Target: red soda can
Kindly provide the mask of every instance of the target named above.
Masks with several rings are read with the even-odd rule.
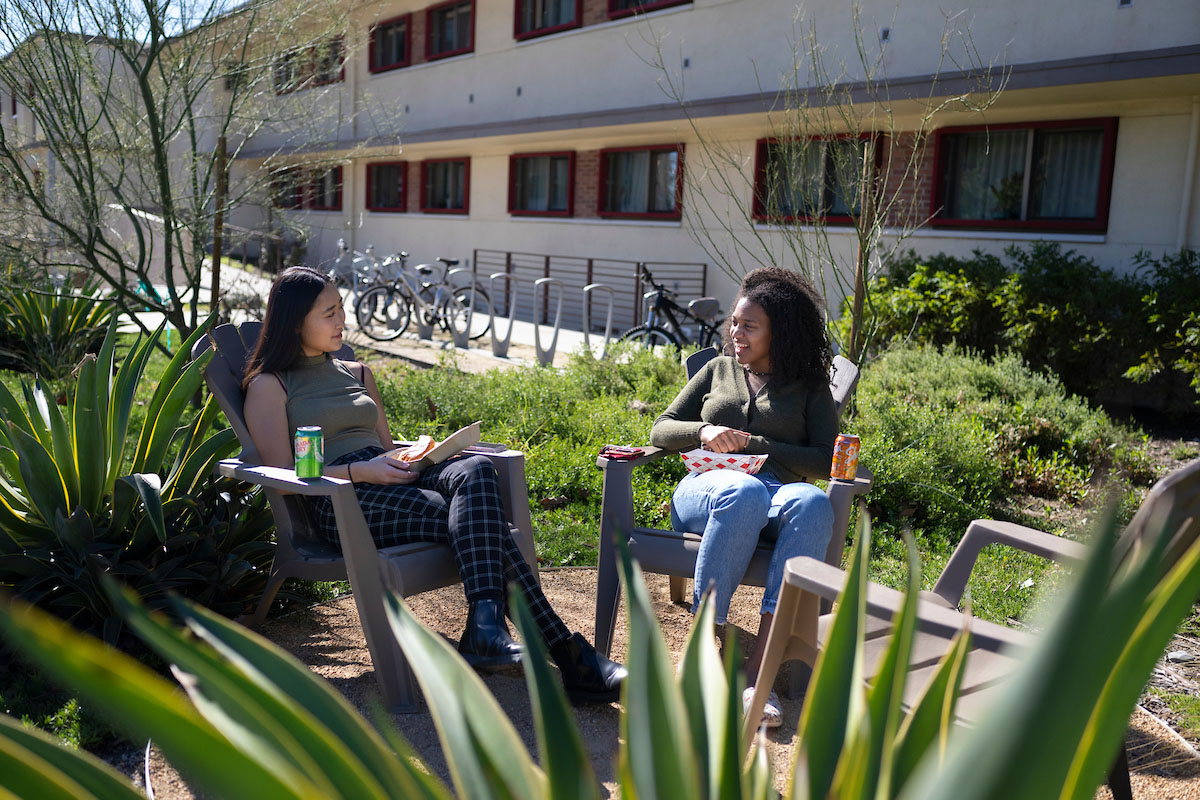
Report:
[[[857,466],[860,441],[858,436],[847,434],[839,434],[836,439],[834,447],[830,478],[834,479],[855,480],[857,473]]]

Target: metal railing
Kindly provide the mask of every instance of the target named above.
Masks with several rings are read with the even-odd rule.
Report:
[[[609,297],[596,297],[583,289],[590,284],[603,284],[611,288],[612,315],[610,325],[617,335],[642,321],[642,296],[644,291],[639,263],[645,263],[657,279],[685,298],[705,296],[707,287],[707,264],[694,262],[662,262],[580,257],[482,249],[473,252],[472,269],[484,283],[493,273],[506,273],[525,287],[532,287],[538,279],[553,278],[561,284],[563,300],[560,321],[561,327],[581,331],[588,319],[595,323],[607,319]],[[548,291],[536,296],[530,289],[517,292],[514,319],[552,325],[556,309]],[[498,309],[508,309],[513,281],[507,281],[503,287],[496,286],[503,293],[490,299]]]

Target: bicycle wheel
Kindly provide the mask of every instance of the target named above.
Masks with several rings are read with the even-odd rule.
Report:
[[[471,311],[468,338],[476,341],[490,330],[490,301],[486,293],[476,285],[456,289],[452,297],[448,297],[442,318],[448,326],[453,326],[453,330],[461,330],[467,326],[468,309]]]
[[[699,334],[700,343],[701,348],[713,346],[720,350],[722,342],[722,329],[719,327],[711,326],[706,324],[701,327]]]
[[[402,292],[391,286],[373,287],[361,296],[355,306],[355,318],[361,330],[372,339],[386,341],[394,339],[401,335],[408,327],[411,315],[409,302]]]
[[[645,348],[652,349],[664,346],[669,346],[678,350],[680,345],[675,336],[663,328],[656,326],[639,325],[626,331],[619,340],[634,342]]]

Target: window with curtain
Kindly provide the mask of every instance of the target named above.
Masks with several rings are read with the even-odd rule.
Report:
[[[337,82],[343,80],[343,44],[340,36],[317,45],[298,48],[282,54],[275,59],[272,70],[274,88],[277,94],[284,93]]]
[[[405,162],[388,162],[386,163],[375,163],[367,165],[367,209],[374,211],[391,211],[402,212],[406,210]]]
[[[542,154],[515,155],[510,158],[510,213],[518,215],[546,215],[569,216],[572,212],[574,153]]]
[[[438,213],[468,213],[468,185],[469,159],[448,159],[422,162],[422,181],[424,189],[422,196],[422,211]]]
[[[342,188],[342,167],[336,166],[327,168],[314,168],[300,167],[290,168],[279,173],[272,180],[274,206],[284,209],[331,210],[340,211],[342,206],[341,194]]]
[[[515,25],[516,38],[526,38],[575,27],[580,24],[581,8],[581,0],[517,0],[517,11]]]
[[[762,140],[758,143],[754,212],[756,219],[779,221],[820,218],[832,222],[847,222],[860,211],[859,185],[864,159],[871,159],[870,169],[874,169],[874,151],[868,138],[847,136],[829,139],[812,138],[802,139]]]
[[[677,5],[690,4],[692,0],[609,0],[608,13],[610,18],[620,17]]]
[[[427,45],[426,58],[433,59],[468,52],[473,49],[473,21],[474,5],[473,0],[457,0],[432,7],[427,10]]]
[[[409,46],[410,15],[383,21],[372,29],[369,44],[369,68],[371,72],[379,72],[406,66],[410,63]]]
[[[1115,147],[1116,119],[1042,123],[1023,126],[998,126],[987,129],[949,129],[939,132],[934,224],[1037,229],[1102,229],[1106,227]]]
[[[600,214],[607,216],[634,216],[673,219],[680,218],[679,200],[681,177],[681,144],[667,147],[609,151],[603,152],[601,157],[602,177]]]
[[[308,188],[309,202],[306,207],[315,210],[341,210],[342,167],[337,166],[326,169],[311,172],[311,182]]]

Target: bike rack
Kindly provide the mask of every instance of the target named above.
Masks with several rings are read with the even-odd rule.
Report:
[[[465,349],[470,347],[470,331],[473,318],[474,308],[473,304],[467,307],[466,321],[464,330],[460,332],[457,328],[452,318],[447,319],[449,331],[456,347]],[[464,273],[474,278],[469,268],[459,267],[446,272],[444,280],[450,290],[452,299],[456,290],[453,280],[457,276]]]
[[[564,294],[562,281],[556,278],[539,278],[534,283],[534,335],[536,356],[540,366],[551,366],[556,347],[561,323],[563,299]],[[553,285],[558,288],[556,309],[553,327],[553,335],[549,348],[543,349],[541,342],[541,332],[542,324],[537,321],[537,310],[542,299],[542,289]]]
[[[492,351],[494,356],[504,358],[507,354],[515,324],[515,316],[519,285],[519,279],[510,273],[499,272],[489,275],[489,298],[498,298],[497,283],[502,278],[505,282],[505,290],[509,298],[506,315],[509,322],[506,335],[502,339],[498,337],[497,332],[498,328],[494,301],[489,304],[489,316]]]
[[[598,290],[607,293],[608,306],[604,338],[599,356],[592,355],[602,360],[606,357],[609,344],[611,340],[614,308],[614,289],[606,284],[592,283],[583,287],[584,319],[583,327],[584,345],[590,353],[592,349],[590,336],[591,324],[591,295]]]

